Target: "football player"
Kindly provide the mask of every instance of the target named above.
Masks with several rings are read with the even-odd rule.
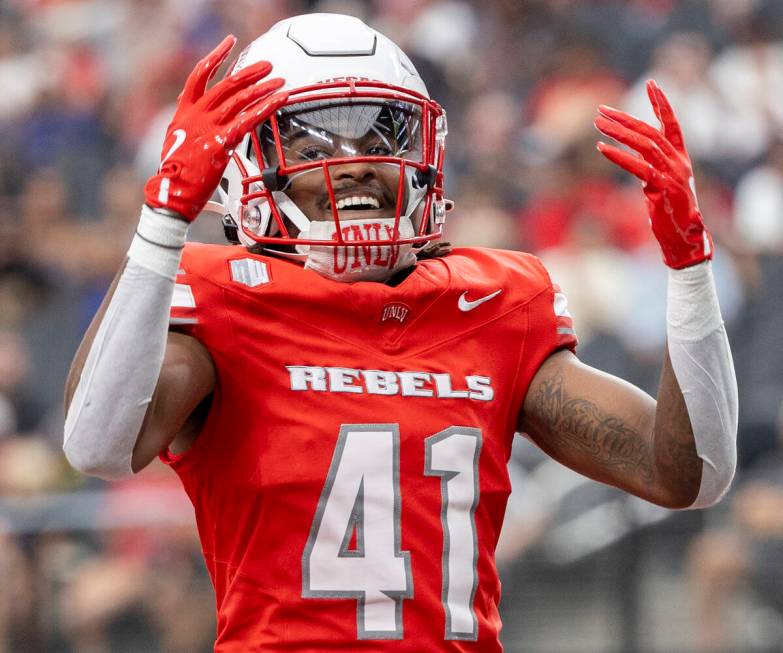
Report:
[[[526,253],[437,246],[449,204],[442,189],[447,120],[403,51],[354,17],[310,14],[282,21],[243,50],[224,80],[208,84],[235,44],[230,36],[199,63],[187,81],[164,143],[160,170],[148,181],[138,229],[125,262],[75,357],[68,385],[64,450],[74,467],[107,480],[139,471],[158,455],[177,472],[195,508],[205,560],[217,593],[217,651],[500,651],[499,583],[493,556],[510,487],[506,465],[515,431],[523,432],[553,458],[588,476],[669,508],[703,508],[716,502],[728,488],[735,468],[736,384],[711,272],[712,243],[699,214],[688,155],[675,117],[661,90],[651,81],[647,89],[662,126],[659,130],[610,107],[601,107],[597,127],[635,152],[600,143],[601,152],[642,180],[653,230],[669,267],[668,340],[657,402],[634,386],[580,363],[566,299],[537,258]],[[188,228],[218,189],[230,246],[185,243]]]

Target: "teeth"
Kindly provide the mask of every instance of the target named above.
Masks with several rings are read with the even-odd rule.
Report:
[[[337,209],[340,210],[350,206],[364,207],[368,207],[376,209],[380,208],[380,204],[378,200],[373,197],[365,196],[352,196],[338,200],[337,205]]]

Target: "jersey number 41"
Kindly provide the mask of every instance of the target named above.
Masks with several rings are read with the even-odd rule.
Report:
[[[362,639],[403,639],[402,616],[403,600],[414,595],[409,552],[401,550],[400,514],[399,427],[395,424],[342,426],[327,477],[318,504],[302,559],[303,586],[302,596],[306,598],[344,598],[357,600],[357,638]],[[479,499],[478,465],[482,441],[479,429],[453,426],[426,439],[424,475],[441,477],[441,521],[443,532],[442,578],[441,596],[446,618],[445,640],[475,640],[479,634],[473,603],[478,580],[476,566],[478,552],[474,515]]]

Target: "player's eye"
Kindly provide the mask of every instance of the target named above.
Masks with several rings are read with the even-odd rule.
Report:
[[[310,145],[301,149],[296,152],[296,156],[302,160],[313,161],[329,158],[330,154],[326,149],[314,145]]]
[[[383,143],[376,143],[367,148],[366,155],[373,156],[392,156],[392,150],[387,144]]]

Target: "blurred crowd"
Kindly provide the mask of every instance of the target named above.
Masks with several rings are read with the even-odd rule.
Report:
[[[500,554],[512,593],[505,603],[508,651],[555,650],[513,637],[524,619],[515,608],[515,585],[535,577],[561,588],[555,568],[588,558],[635,533],[676,533],[667,563],[689,621],[677,645],[702,652],[779,650],[783,635],[783,472],[781,421],[783,386],[783,109],[783,3],[771,0],[6,0],[0,3],[0,652],[209,651],[213,629],[211,589],[204,573],[188,503],[169,470],[155,466],[125,483],[108,486],[72,473],[61,457],[62,390],[71,358],[128,245],[140,210],[143,183],[158,164],[163,135],[181,85],[194,63],[227,33],[237,34],[240,48],[281,18],[311,10],[358,15],[392,38],[411,56],[433,95],[449,112],[446,194],[456,202],[446,233],[453,244],[520,249],[540,254],[569,298],[583,360],[655,392],[665,338],[665,269],[650,231],[638,182],[613,167],[595,149],[594,117],[599,103],[620,107],[654,123],[643,82],[653,76],[672,100],[693,158],[701,210],[717,244],[715,268],[721,303],[731,338],[740,388],[740,469],[734,487],[722,505],[705,515],[665,513],[558,469],[523,441],[512,461],[516,492]],[[196,223],[193,239],[221,242],[221,227],[211,215]],[[583,639],[558,645],[560,651],[633,650],[597,647]]]

